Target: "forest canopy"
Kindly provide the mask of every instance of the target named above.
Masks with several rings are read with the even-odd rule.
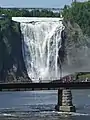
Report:
[[[72,6],[69,6],[65,5],[62,13],[65,20],[68,20],[72,22],[76,22],[81,28],[83,30],[83,34],[84,33],[90,36],[90,1],[86,1],[88,2],[74,2],[70,5]]]
[[[22,8],[23,9],[17,8],[13,8],[9,9],[5,8],[4,10],[4,8],[0,8],[0,13],[1,15],[4,14],[8,16],[9,17],[13,17],[11,16],[16,17],[60,17],[60,14],[62,14],[64,18],[64,20],[68,21],[75,22],[80,26],[83,32],[84,33],[89,36],[90,36],[90,0],[89,1],[83,2],[71,2],[73,3],[69,6],[70,5],[65,5],[63,9],[60,10],[60,12],[55,12],[45,9],[41,9],[43,10],[36,9],[30,10]]]

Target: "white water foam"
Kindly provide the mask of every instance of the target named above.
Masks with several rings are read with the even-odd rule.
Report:
[[[0,116],[12,117],[16,117],[16,115],[12,114],[7,113],[9,114],[5,113],[2,113],[4,114],[0,114]]]
[[[71,112],[63,112],[51,111],[44,111],[39,113],[45,114],[49,114],[53,113],[63,115],[67,117],[68,115],[73,116],[90,116],[90,114],[84,113]]]

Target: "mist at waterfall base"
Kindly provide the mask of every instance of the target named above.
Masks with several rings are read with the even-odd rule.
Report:
[[[39,80],[40,79],[46,81],[44,80],[59,79],[60,77],[60,72],[58,62],[58,52],[61,46],[61,32],[64,28],[62,21],[53,21],[52,20],[48,21],[33,22],[29,23],[21,23],[21,29],[23,36],[23,41],[22,46],[23,56],[27,70],[28,74],[31,79],[35,79],[35,82]]]
[[[63,67],[63,71],[62,69],[63,73],[67,73],[65,72],[68,71],[67,74],[69,74],[73,73],[74,74],[76,72],[90,72],[90,48],[86,46],[88,45],[85,44],[84,46],[80,46],[80,48],[74,48],[74,46],[72,51],[71,49],[71,53],[73,54],[68,54],[67,56],[68,58],[66,63]]]

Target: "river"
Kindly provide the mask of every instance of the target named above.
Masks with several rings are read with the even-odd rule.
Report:
[[[74,90],[72,91],[73,97],[73,103],[76,107],[76,113],[69,113],[65,112],[65,113],[60,112],[56,112],[54,108],[57,103],[57,91],[34,91],[16,92],[0,92],[0,120],[86,120],[90,120],[90,90]]]

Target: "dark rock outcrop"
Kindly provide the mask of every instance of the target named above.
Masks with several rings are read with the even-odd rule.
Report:
[[[11,20],[7,18],[4,20],[0,20],[0,81],[3,82],[10,82],[25,81],[29,80],[30,81],[30,79],[28,77],[27,73],[23,59],[22,52],[22,44],[21,37],[20,24]]]
[[[63,68],[64,68],[63,71],[65,71],[69,73],[69,72],[72,73],[70,72],[85,71],[90,71],[90,61],[89,63],[90,59],[90,37],[85,35],[82,31],[82,30],[78,24],[73,22],[67,21],[63,21],[63,23],[65,27],[66,38],[65,43],[65,50],[66,54],[64,63]]]

